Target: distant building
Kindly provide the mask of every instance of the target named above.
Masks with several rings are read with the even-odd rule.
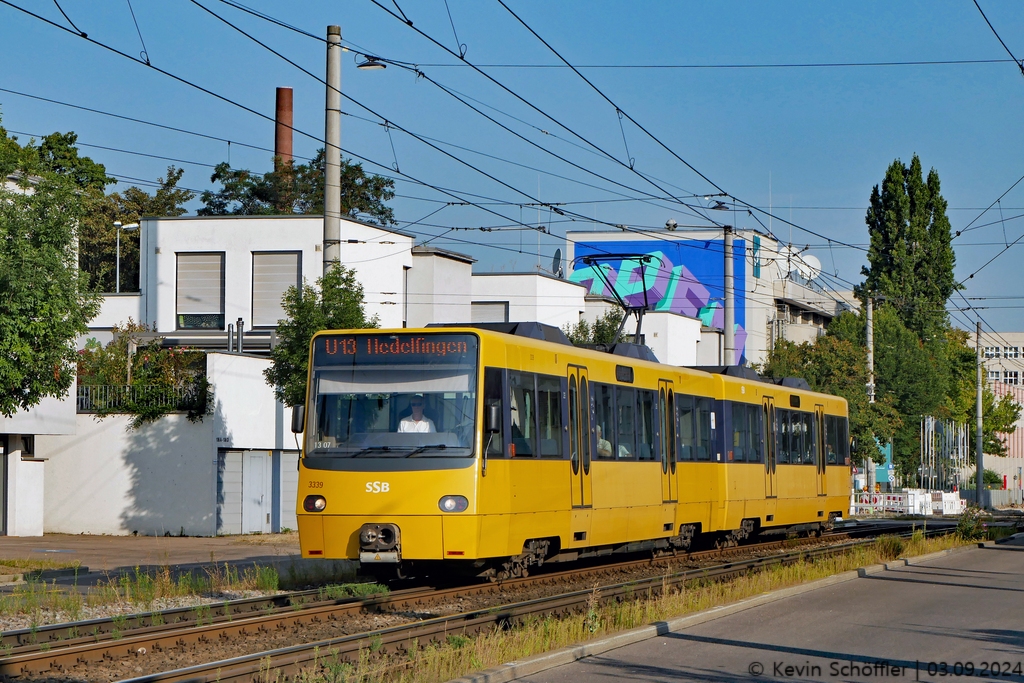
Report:
[[[822,284],[817,260],[753,230],[736,229],[733,245],[736,359],[724,359],[724,241],[721,231],[626,231],[570,232],[567,236],[568,261],[573,267],[568,280],[586,285],[590,297],[607,302],[613,297],[597,269],[601,267],[619,295],[633,306],[644,303],[645,291],[650,312],[680,315],[701,321],[698,364],[707,365],[762,363],[777,339],[812,343],[838,313],[851,307],[847,301]],[[646,265],[628,255],[649,255],[652,260]],[[588,264],[582,259],[589,256],[603,257],[601,261]]]

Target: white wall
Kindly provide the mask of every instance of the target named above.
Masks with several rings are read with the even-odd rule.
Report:
[[[323,240],[323,219],[317,216],[210,217],[143,218],[139,245],[145,257],[141,275],[144,298],[144,321],[160,332],[169,333],[176,330],[176,252],[225,252],[225,325],[241,317],[250,330],[252,317],[252,253],[266,251],[301,251],[301,276],[312,285],[323,273],[323,254],[319,249]],[[403,311],[403,267],[411,265],[412,237],[343,219],[341,223],[342,263],[356,271],[357,278],[364,288],[367,315],[379,315],[381,327],[401,327]]]
[[[411,328],[423,327],[429,323],[470,322],[472,313],[471,303],[472,279],[472,260],[455,258],[434,252],[420,252],[414,250],[412,254],[412,268],[408,273],[408,299],[407,326]]]
[[[8,453],[0,454],[0,458],[6,458],[7,468],[7,498],[6,503],[7,525],[7,534],[11,536],[43,536],[44,460],[40,458],[27,456],[23,457],[23,444],[20,436],[13,435],[8,438]]]
[[[131,534],[134,530],[143,535],[179,534],[210,535],[216,534],[216,449],[213,443],[213,420],[208,417],[201,423],[191,424],[182,413],[169,415],[133,431],[128,431],[129,416],[117,415],[98,420],[91,414],[78,414],[77,433],[71,437],[36,437],[36,454],[47,459],[44,495],[44,528],[47,533]]]
[[[215,448],[256,449],[267,449],[294,448],[294,440],[290,431],[291,411],[275,400],[272,388],[264,381],[263,370],[271,366],[269,358],[216,352],[207,354],[207,376],[214,388],[215,408],[213,416],[206,418],[213,422]],[[287,434],[288,444],[284,443]]]
[[[143,293],[136,292],[124,294],[104,294],[101,299],[101,305],[99,313],[89,323],[90,329],[103,329],[108,330],[117,325],[122,325],[130,318],[136,322],[142,322],[145,305]]]
[[[701,335],[701,320],[667,312],[649,312],[644,315],[641,330],[646,343],[661,363],[677,366],[692,366],[697,364],[697,350]]]
[[[697,347],[697,366],[717,366],[723,364],[724,350],[724,335],[721,330],[705,328],[701,330],[700,341]]]
[[[475,273],[472,278],[472,300],[478,302],[509,302],[509,322],[534,321],[561,328],[567,324],[576,324],[586,309],[585,300],[586,288],[581,285],[549,276],[531,273],[517,274],[487,273]]]
[[[75,418],[76,408],[77,380],[74,380],[66,396],[59,398],[45,398],[31,409],[19,411],[9,418],[0,416],[0,434],[73,434],[76,426]]]

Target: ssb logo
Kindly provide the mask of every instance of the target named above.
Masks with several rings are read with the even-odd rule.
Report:
[[[365,486],[365,491],[368,493],[384,493],[389,492],[389,482],[374,481],[372,482],[367,482]]]

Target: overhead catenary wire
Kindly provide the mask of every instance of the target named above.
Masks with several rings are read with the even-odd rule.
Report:
[[[655,187],[661,192],[674,197],[673,193],[669,192],[640,171],[633,169],[616,157],[543,110],[502,83],[468,61],[464,56],[460,56],[442,43],[417,27],[411,21],[405,20],[378,0],[370,0],[373,4],[388,14],[404,23],[411,29],[436,46],[455,58],[460,59],[477,73],[525,105],[581,141],[599,152],[609,160],[626,168]]]
[[[435,145],[419,137],[401,126],[390,121],[370,108],[344,93],[338,93],[347,99],[393,127],[411,136],[443,154],[511,190],[531,199],[534,203],[551,208],[560,215],[572,215],[579,219],[601,223],[610,227],[614,227],[630,230],[628,227],[606,221],[599,221],[575,213],[562,210],[534,198],[528,193],[513,186],[478,168],[458,157],[440,149]],[[231,22],[195,0],[189,0],[194,4],[238,32],[322,84],[327,85],[326,81],[309,71]],[[401,175],[405,175],[398,168],[393,169]]]
[[[519,139],[541,151],[602,180],[632,191],[642,193],[643,191],[614,180],[576,163],[529,139],[501,123],[472,105],[453,90],[433,79],[417,68],[404,62],[374,56],[375,60],[410,70],[418,77],[430,83],[472,110]],[[191,2],[244,36],[317,81],[326,86],[326,81],[220,15],[195,0]],[[386,128],[394,128],[422,142],[433,139],[415,133],[399,125],[351,97],[346,93],[341,92],[342,97],[377,117]],[[661,188],[660,189],[669,197],[696,215],[704,218],[713,224],[722,225],[705,215],[696,212],[692,206],[688,205]],[[466,163],[456,157],[449,155],[458,162]],[[509,163],[515,163],[505,159]]]
[[[1017,58],[1003,40],[982,9],[977,0],[973,0],[976,7],[994,35],[1007,53],[1011,57],[1018,67],[1024,76],[1024,62],[1023,62]]]
[[[191,82],[159,68],[148,65],[151,68],[178,81],[196,88],[216,98],[244,109],[249,112],[266,119],[270,120],[270,117],[248,107]],[[10,6],[63,30],[68,31],[64,27],[54,24],[48,20],[17,6],[12,3],[3,0],[3,4]],[[87,39],[92,43],[109,50],[138,63],[143,63],[127,54],[91,39]],[[412,182],[416,182],[437,191],[444,192],[430,183],[426,183],[405,174],[401,174]],[[353,155],[371,164],[385,168],[385,166],[359,155]],[[297,132],[311,138],[322,142],[322,140],[316,136],[298,130]],[[477,207],[487,210],[496,215],[502,215],[483,207]],[[501,216],[507,220],[512,220],[505,216]],[[588,222],[593,220],[587,218]],[[472,202],[467,202],[475,206]]]
[[[525,29],[533,35],[561,61],[565,64],[617,111],[623,115],[643,132],[660,147],[720,192],[726,194],[747,208],[761,212],[796,228],[822,238],[827,239],[821,234],[772,214],[757,207],[726,191],[671,148],[625,111],[576,68],[520,17],[502,0],[497,0]],[[843,243],[837,240],[832,240],[838,243]],[[378,0],[371,0],[376,4]],[[857,248],[850,245],[846,245],[852,248]]]

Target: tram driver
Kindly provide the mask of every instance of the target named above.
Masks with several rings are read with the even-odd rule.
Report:
[[[423,394],[416,394],[411,399],[409,405],[412,412],[400,421],[398,431],[404,433],[433,433],[437,431],[432,420],[423,414],[425,402]]]

